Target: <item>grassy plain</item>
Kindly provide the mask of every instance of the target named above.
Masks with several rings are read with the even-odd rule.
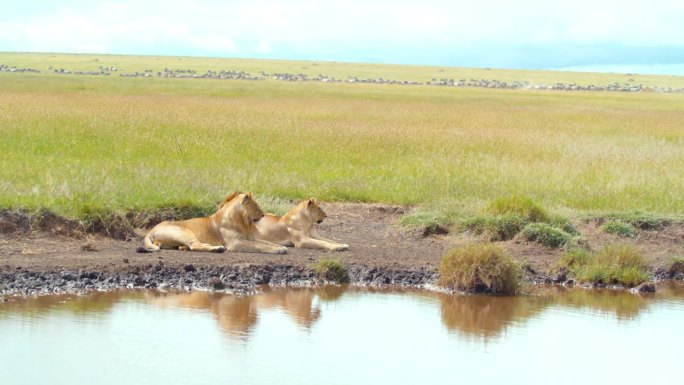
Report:
[[[515,194],[528,197],[549,210],[573,216],[604,212],[628,212],[639,210],[675,216],[684,212],[684,94],[502,90],[361,84],[292,83],[272,80],[256,81],[103,77],[0,73],[0,207],[46,208],[76,218],[93,209],[122,210],[180,206],[212,207],[222,196],[236,189],[258,192],[268,207],[277,207],[280,198],[296,199],[314,196],[326,201],[358,201],[418,205],[422,211],[415,217],[417,222],[480,213],[499,197]],[[362,64],[89,55],[27,54],[0,53],[0,63],[44,70],[49,65],[75,70],[94,70],[101,66],[120,66],[125,72],[170,68],[246,70],[254,75],[259,71],[320,73],[343,78],[349,75],[423,81],[436,77],[524,80],[542,84],[565,82],[608,84],[626,75],[463,69]],[[635,76],[637,83],[683,87],[684,77]]]

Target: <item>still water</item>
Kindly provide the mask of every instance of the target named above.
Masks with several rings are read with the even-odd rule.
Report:
[[[88,296],[54,296],[24,299],[12,298],[0,304],[0,383],[5,385],[28,384],[424,384],[637,384],[681,381],[680,370],[684,353],[684,285],[662,285],[656,295],[642,296],[625,292],[547,289],[522,297],[455,296],[424,292],[370,291],[357,288],[333,287],[314,289],[267,289],[262,295],[243,297],[199,292],[183,293],[135,292],[96,293]]]

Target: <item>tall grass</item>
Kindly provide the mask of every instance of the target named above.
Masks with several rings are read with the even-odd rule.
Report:
[[[639,210],[670,214],[684,212],[684,202],[677,193],[684,190],[684,130],[684,95],[666,94],[577,93],[373,85],[162,79],[97,78],[1,73],[0,100],[0,207],[48,208],[69,216],[78,216],[88,207],[104,207],[111,211],[176,206],[206,207],[237,188],[277,199],[300,199],[313,196],[330,201],[356,201],[419,205],[434,218],[454,218],[459,214],[481,212],[487,203],[502,196],[526,195],[548,210],[625,212]],[[50,63],[49,54],[25,59],[40,68]],[[141,67],[159,62],[161,66],[184,67],[143,57]],[[224,67],[205,58],[205,67]],[[416,70],[387,67],[387,72]],[[103,58],[87,65],[107,65]],[[132,66],[137,61],[132,57],[123,57]]]

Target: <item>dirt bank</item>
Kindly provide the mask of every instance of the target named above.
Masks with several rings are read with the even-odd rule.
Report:
[[[338,258],[348,267],[351,282],[379,286],[391,285],[419,287],[434,284],[441,257],[449,248],[472,239],[469,234],[446,234],[425,236],[421,230],[406,230],[395,225],[407,208],[393,206],[358,204],[329,204],[324,206],[330,217],[319,227],[322,235],[350,244],[351,251],[335,253],[290,248],[287,255],[272,255],[241,253],[226,253],[220,254],[166,250],[159,253],[141,254],[135,252],[144,230],[138,231],[138,236],[126,241],[99,234],[87,234],[79,230],[78,224],[52,217],[34,222],[19,215],[5,213],[0,222],[0,293],[31,294],[61,292],[76,292],[95,289],[102,290],[130,287],[202,289],[207,288],[242,292],[251,290],[258,284],[285,285],[310,285],[318,282],[310,267],[319,258]],[[662,269],[671,256],[684,256],[684,225],[676,224],[657,231],[640,230],[635,238],[623,239],[601,232],[596,223],[576,223],[593,249],[615,242],[632,244],[642,248],[656,276],[664,277]],[[555,277],[550,270],[562,253],[559,249],[547,248],[534,243],[509,241],[502,243],[518,262],[525,262],[525,280],[534,283],[562,283],[563,277]]]

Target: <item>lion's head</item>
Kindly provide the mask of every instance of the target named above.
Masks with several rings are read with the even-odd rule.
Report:
[[[252,196],[252,193],[245,194],[240,194],[237,198],[239,200],[242,212],[241,213],[244,220],[246,224],[253,224],[257,222],[264,217],[264,213]]]
[[[239,217],[245,225],[250,226],[250,227],[264,217],[264,213],[253,197],[251,192],[249,193],[243,193],[236,191],[225,198],[218,206],[219,212],[220,212],[224,209],[229,210],[223,212],[235,218],[235,215]]]
[[[307,215],[313,223],[321,223],[327,216],[327,215],[314,198],[311,198],[303,203]]]

